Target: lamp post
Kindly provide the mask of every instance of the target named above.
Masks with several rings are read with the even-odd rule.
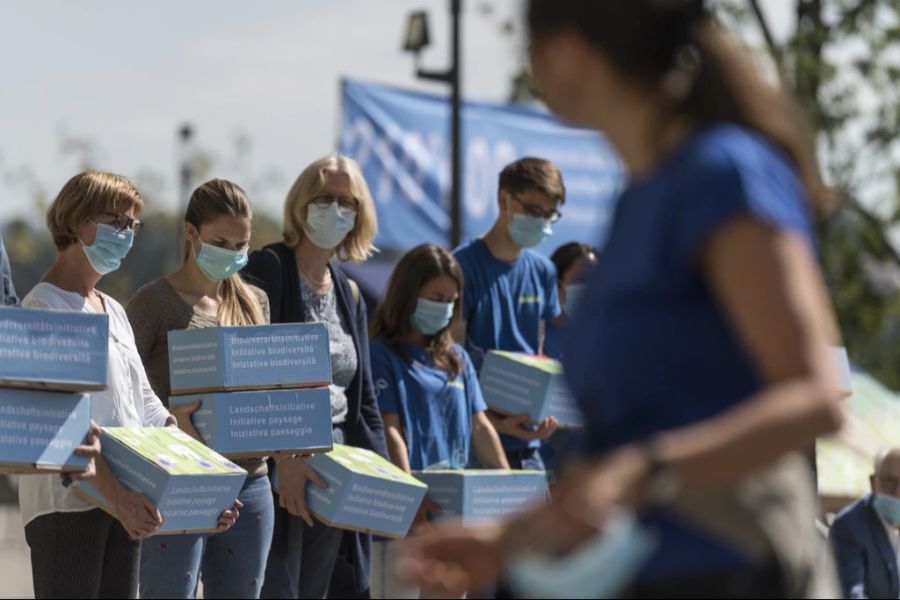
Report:
[[[449,240],[451,248],[457,247],[462,241],[461,175],[462,171],[461,140],[461,104],[460,73],[461,69],[460,48],[460,20],[463,0],[450,0],[451,18],[451,64],[448,70],[440,71],[425,70],[420,65],[420,52],[430,44],[427,15],[426,11],[415,11],[409,15],[403,47],[404,51],[413,53],[415,57],[416,76],[421,79],[443,82],[450,85],[451,91],[451,165],[450,212],[451,226]]]
[[[191,194],[193,182],[193,171],[191,151],[194,132],[192,125],[188,123],[184,123],[178,128],[177,135],[180,145],[180,164],[178,165],[179,187],[179,207],[182,213],[185,211]]]

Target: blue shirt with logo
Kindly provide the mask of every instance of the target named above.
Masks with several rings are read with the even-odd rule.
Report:
[[[508,262],[497,259],[482,239],[476,239],[453,252],[464,273],[463,316],[467,324],[467,348],[477,369],[481,368],[486,352],[491,349],[537,354],[541,321],[558,316],[561,312],[554,264],[546,257],[530,249],[523,249],[516,261]],[[540,447],[540,440],[529,442],[501,434],[504,449],[511,451]]]
[[[764,383],[740,336],[711,289],[698,261],[707,239],[740,216],[801,237],[814,249],[810,207],[804,190],[786,155],[758,134],[734,125],[720,124],[696,133],[653,173],[631,184],[619,199],[607,241],[569,328],[563,361],[569,386],[580,404],[585,420],[584,440],[588,453],[603,454],[617,447],[720,415],[761,391]],[[747,556],[675,514],[659,509],[646,512],[645,520],[659,530],[661,544],[641,578],[649,580],[750,568]],[[797,486],[811,485],[811,481],[796,481]]]
[[[469,463],[472,434],[472,417],[486,408],[473,364],[464,348],[456,343],[453,347],[463,360],[463,367],[459,376],[451,379],[447,372],[434,366],[430,361],[424,348],[403,344],[396,350],[387,346],[381,338],[370,343],[370,355],[373,379],[381,413],[399,413],[405,434],[411,469],[418,470],[429,468],[465,468]]]

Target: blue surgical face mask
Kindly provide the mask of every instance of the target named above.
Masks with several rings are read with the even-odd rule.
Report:
[[[356,211],[343,209],[335,201],[327,206],[323,207],[310,203],[307,208],[306,224],[304,230],[310,241],[317,247],[328,250],[338,247],[355,225]]]
[[[104,275],[118,269],[122,261],[127,255],[133,244],[134,230],[117,231],[112,225],[101,223],[95,223],[96,231],[94,242],[90,245],[82,244],[82,248],[90,263],[97,273]]]
[[[873,501],[873,506],[878,513],[890,524],[894,526],[900,525],[900,498],[888,494],[876,493],[875,497]]]
[[[521,247],[530,248],[538,245],[553,234],[551,223],[546,219],[519,214],[514,214],[511,222],[508,228],[514,242]]]
[[[418,297],[416,310],[411,317],[411,322],[415,329],[425,335],[433,335],[445,328],[449,323],[452,318],[454,309],[454,303],[447,303],[434,301]]]
[[[616,597],[637,573],[650,556],[657,543],[656,536],[629,516],[608,521],[605,531],[592,541],[560,558],[554,558],[530,554],[522,556],[513,561],[509,568],[509,579],[514,590],[524,597],[541,598],[607,598]]]
[[[572,284],[565,287],[566,299],[563,308],[564,313],[571,318],[574,314],[579,302],[587,288],[587,284]]]
[[[205,243],[201,241],[201,249],[196,258],[198,265],[204,274],[212,281],[221,281],[240,271],[248,262],[248,250],[230,250]]]

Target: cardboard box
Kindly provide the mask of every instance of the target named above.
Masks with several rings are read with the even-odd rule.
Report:
[[[323,322],[236,327],[200,328],[168,332],[171,391],[173,395],[208,392],[309,387],[318,387],[330,384],[332,375],[327,327]]]
[[[309,508],[319,520],[334,527],[376,534],[393,538],[400,538],[406,535],[425,495],[426,485],[372,451],[336,444],[331,452],[310,457],[305,460],[329,486],[323,489],[310,482],[307,486],[306,502]]]
[[[506,414],[516,414],[527,413],[533,421],[539,422],[548,417],[555,417],[563,428],[582,428],[582,415],[565,382],[561,364],[553,359],[518,353],[491,350],[486,356],[480,375],[480,382],[485,401],[491,409]]]
[[[104,314],[0,307],[0,386],[75,392],[106,389],[108,382],[108,316]]]
[[[442,512],[435,515],[435,519],[459,518],[465,525],[498,521],[520,512],[532,505],[546,500],[548,493],[546,473],[542,471],[500,470],[435,470],[414,472],[416,477],[428,485],[427,498],[441,506]]]
[[[74,449],[84,441],[90,427],[91,403],[89,396],[84,394],[25,390],[0,388],[0,472],[23,474],[32,473],[81,471],[89,467],[89,459],[74,454]]]
[[[139,492],[156,504],[164,520],[158,534],[210,532],[215,531],[220,514],[232,506],[243,486],[247,472],[175,427],[145,428],[104,427],[101,439],[103,456],[125,488]],[[111,506],[89,481],[75,483],[75,490],[84,497],[115,516]]]
[[[287,453],[313,453],[331,450],[333,443],[330,392],[328,388],[308,388],[310,389],[237,392],[224,392],[170,397],[170,406],[189,405],[200,399],[201,405],[192,417],[192,422],[208,446],[225,456],[234,457],[264,456]]]

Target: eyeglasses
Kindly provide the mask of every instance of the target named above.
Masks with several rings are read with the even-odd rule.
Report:
[[[106,216],[113,217],[113,220],[106,224],[112,225],[116,231],[120,232],[128,230],[132,231],[136,234],[142,230],[144,223],[141,221],[128,216],[124,214],[101,211],[100,214]]]
[[[554,209],[547,211],[535,204],[525,202],[513,194],[509,194],[523,209],[527,215],[536,218],[545,219],[551,223],[555,223],[561,219],[562,215],[558,210]]]
[[[356,211],[358,208],[360,203],[357,198],[350,196],[337,196],[329,194],[321,194],[312,198],[311,203],[321,208],[326,208],[337,202],[339,207],[342,209],[350,211]]]

